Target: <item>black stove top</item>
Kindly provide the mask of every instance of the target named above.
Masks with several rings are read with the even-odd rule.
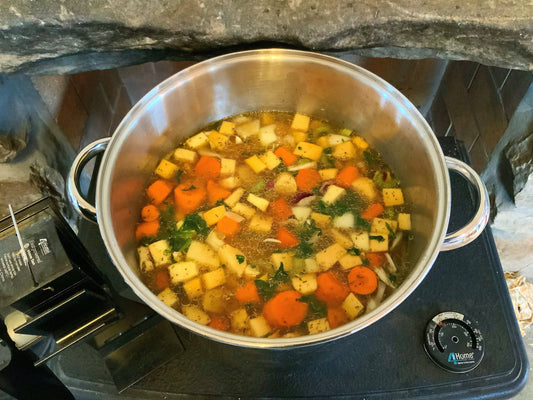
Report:
[[[125,391],[121,398],[162,398],[205,397],[333,398],[396,399],[456,399],[507,398],[517,393],[525,384],[528,373],[528,363],[490,228],[487,227],[480,237],[464,248],[440,253],[430,272],[418,288],[400,305],[385,318],[359,332],[332,342],[293,350],[265,351],[245,349],[213,342],[174,326],[185,350]],[[476,323],[483,338],[484,355],[477,367],[467,373],[454,373],[441,368],[427,356],[424,345],[426,327],[433,317],[445,311],[463,314]],[[89,346],[78,346],[60,355],[55,366],[62,381],[75,393],[91,393],[91,398],[109,398],[116,390],[100,359]],[[452,210],[450,230],[461,225],[474,214],[475,198],[468,183],[452,173]],[[446,155],[469,160],[463,145],[444,137],[440,142]],[[97,265],[111,264],[103,255],[94,254]],[[99,248],[84,241],[84,232],[79,235],[93,253]],[[98,239],[94,234],[85,234],[91,244]],[[139,359],[130,362],[143,362]]]

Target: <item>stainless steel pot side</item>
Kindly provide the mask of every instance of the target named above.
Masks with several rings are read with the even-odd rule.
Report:
[[[70,199],[80,213],[89,218],[96,214],[99,228],[110,257],[127,283],[143,301],[168,320],[199,334],[217,341],[240,346],[259,348],[289,348],[332,340],[360,330],[384,317],[412,293],[429,271],[439,251],[462,246],[477,237],[487,222],[489,210],[487,193],[477,174],[463,162],[444,157],[437,141],[429,126],[414,106],[391,85],[360,67],[332,57],[307,52],[277,49],[266,49],[229,54],[201,62],[174,75],[153,89],[131,109],[110,139],[104,139],[87,146],[78,156],[73,165],[68,183]],[[235,114],[254,110],[298,111],[355,130],[380,152],[402,182],[406,199],[412,206],[412,241],[409,257],[414,269],[399,288],[376,309],[343,326],[323,333],[294,338],[267,339],[241,336],[216,330],[196,323],[164,304],[140,281],[136,251],[135,230],[143,200],[144,189],[159,160],[185,138],[209,123]],[[456,169],[474,184],[480,194],[480,207],[472,221],[460,231],[446,237],[451,202],[448,168]],[[77,188],[81,170],[89,158],[106,148],[97,180],[96,209],[80,197]]]

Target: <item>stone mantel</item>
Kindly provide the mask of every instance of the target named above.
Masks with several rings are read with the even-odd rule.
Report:
[[[429,0],[368,0],[360,1],[324,0],[148,0],[5,0],[0,3],[0,73],[24,72],[39,74],[76,72],[92,69],[113,67],[158,59],[200,59],[239,49],[270,46],[292,47],[341,55],[349,54],[404,58],[435,57],[476,61],[484,64],[533,71],[533,0],[473,0],[469,1]]]

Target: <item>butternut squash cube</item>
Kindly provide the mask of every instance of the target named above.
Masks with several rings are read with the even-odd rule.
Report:
[[[271,328],[266,320],[263,316],[258,316],[260,317],[253,318],[248,321],[251,335],[255,337],[263,337],[270,333],[271,332]]]
[[[259,157],[261,161],[265,164],[268,169],[271,170],[277,167],[281,162],[281,160],[271,151],[267,151],[267,152],[263,154]]]
[[[170,307],[173,307],[179,303],[179,299],[174,291],[167,287],[167,288],[160,292],[157,296],[161,301]]]
[[[192,300],[195,298],[202,296],[204,292],[203,290],[201,281],[199,277],[192,279],[182,285],[189,299]]]
[[[336,168],[330,168],[326,169],[323,169],[318,171],[318,172],[321,177],[323,181],[335,179],[338,173],[338,169]]]
[[[350,319],[353,320],[363,311],[364,307],[363,305],[355,295],[352,291],[345,299],[342,304],[342,307]]]
[[[224,284],[226,280],[225,272],[223,268],[218,268],[214,270],[206,273],[201,276],[204,287],[208,290]]]
[[[222,313],[224,310],[225,302],[224,297],[224,293],[222,288],[215,288],[205,292],[204,296],[202,300],[202,305],[203,309],[207,312],[216,313]]]
[[[356,147],[357,145],[357,147],[362,150],[366,150],[369,146],[368,144],[362,137],[358,136],[354,136],[352,139],[352,141]]]
[[[315,222],[318,227],[323,228],[330,224],[331,218],[329,215],[322,214],[314,212],[311,212],[311,217]]]
[[[309,127],[310,119],[309,117],[298,113],[296,113],[291,124],[291,128],[297,130],[306,132],[307,131]]]
[[[327,135],[325,135],[320,137],[316,140],[316,144],[321,147],[323,148],[327,148],[330,147],[329,143],[329,139]]]
[[[369,236],[370,239],[369,244],[369,250],[372,252],[387,252],[389,248],[389,245],[388,234],[386,235],[378,233],[371,232]]]
[[[273,219],[272,217],[265,215],[255,214],[251,219],[249,225],[249,229],[260,233],[269,233],[271,230]]]
[[[404,230],[411,230],[411,221],[410,214],[406,213],[399,213],[398,216],[398,223],[399,229]]]
[[[267,168],[265,164],[255,155],[246,159],[245,161],[255,173],[259,173],[266,169]]]
[[[225,215],[226,211],[226,209],[224,205],[220,205],[220,206],[215,207],[203,213],[203,218],[208,226],[214,225],[215,224]]]
[[[233,122],[227,121],[223,121],[220,126],[219,128],[219,132],[226,135],[230,135],[233,134],[233,131],[235,127],[235,123]]]
[[[176,165],[167,160],[163,159],[159,164],[155,171],[155,173],[164,179],[172,179],[176,174],[179,169],[180,168]]]
[[[211,321],[211,319],[207,313],[206,313],[198,307],[193,305],[184,305],[182,309],[183,314],[188,318],[193,321],[202,325],[208,325]]]
[[[385,206],[389,207],[390,206],[401,205],[404,203],[404,199],[402,190],[399,188],[384,188],[382,191],[383,195],[383,199]]]
[[[323,149],[321,146],[312,143],[306,142],[298,142],[293,152],[293,154],[316,161],[320,159]]]
[[[370,201],[374,200],[377,195],[377,191],[374,182],[369,178],[365,177],[361,177],[352,182],[352,187],[356,193]]]
[[[295,130],[291,132],[295,142],[303,142],[307,140],[307,133],[300,131]]]
[[[389,235],[391,230],[394,234],[394,232],[396,232],[398,226],[398,222],[393,220],[380,218],[374,218],[372,221],[371,228],[371,232],[374,232],[379,233],[385,235]],[[390,227],[390,232],[389,230]]]
[[[197,276],[199,272],[197,265],[194,261],[186,261],[172,264],[168,268],[170,274],[170,278],[173,285],[176,285],[180,283],[185,282]]]
[[[356,154],[356,151],[355,147],[352,142],[348,141],[347,142],[341,143],[335,146],[332,153],[333,157],[339,160],[344,160],[342,161],[349,160],[355,158]]]
[[[216,131],[210,131],[207,136],[208,136],[209,144],[211,149],[216,150],[222,150],[225,148],[229,138],[225,135]]]
[[[316,254],[316,259],[322,270],[324,271],[328,270],[346,254],[346,250],[338,243],[334,243],[334,244]]]
[[[347,270],[351,269],[356,266],[362,265],[363,264],[362,260],[360,256],[353,255],[351,254],[346,254],[339,260],[340,266],[341,264],[342,269]]]
[[[307,329],[308,327],[309,334],[316,334],[330,330],[330,326],[327,318],[321,318],[319,319],[313,320],[308,322],[307,325]]]

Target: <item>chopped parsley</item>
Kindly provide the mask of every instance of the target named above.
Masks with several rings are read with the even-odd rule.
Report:
[[[383,236],[379,235],[373,235],[368,237],[370,238],[368,239],[373,240],[377,240],[375,241],[381,242],[385,241],[385,238]]]
[[[182,225],[178,228],[174,216],[174,207],[170,205],[165,210],[161,212],[160,219],[160,231],[157,238],[158,240],[165,239],[168,241],[172,252],[179,251],[186,251],[189,247],[192,241],[192,239],[198,235],[204,236],[209,233],[209,229],[205,221],[196,213],[188,214],[185,218]]]
[[[275,295],[276,289],[280,283],[284,283],[289,282],[290,278],[288,274],[284,270],[282,262],[279,268],[273,276],[273,277],[265,281],[257,278],[254,282],[259,293],[261,297],[265,299],[269,299]]]
[[[240,254],[238,254],[235,256],[239,264],[242,264],[245,260],[245,256]]]
[[[360,254],[360,250],[355,247],[354,247],[347,249],[347,252],[352,255],[359,256]]]
[[[311,319],[323,318],[327,316],[327,305],[315,297],[314,293],[309,295],[305,295],[301,297],[299,301],[307,303],[309,306],[308,311],[307,318]]]

